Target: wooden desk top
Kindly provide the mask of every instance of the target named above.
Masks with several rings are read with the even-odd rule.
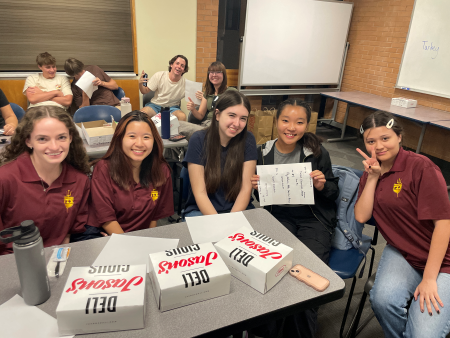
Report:
[[[450,113],[440,110],[418,105],[416,108],[404,108],[396,106],[392,106],[390,98],[383,97],[376,95],[356,91],[354,92],[324,92],[320,94],[335,99],[355,105],[377,110],[382,110],[387,111],[397,116],[412,120],[421,123],[428,123],[436,121],[450,120]]]

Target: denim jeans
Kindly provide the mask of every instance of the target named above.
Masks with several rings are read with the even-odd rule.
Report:
[[[370,293],[370,301],[374,312],[387,338],[393,337],[430,338],[436,337],[445,338],[450,330],[450,274],[440,272],[437,279],[437,287],[439,296],[444,305],[442,308],[438,303],[440,314],[438,314],[432,304],[432,317],[429,313],[425,303],[423,314],[420,310],[419,296],[416,302],[413,297],[415,290],[422,280],[422,272],[414,269],[394,247],[386,245],[379,263],[374,285]]]

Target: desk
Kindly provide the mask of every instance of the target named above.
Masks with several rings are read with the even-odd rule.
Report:
[[[375,95],[362,92],[338,92],[332,93],[328,92],[324,92],[320,95],[348,103],[343,123],[341,137],[336,139],[329,139],[328,142],[334,142],[355,139],[355,137],[349,138],[344,138],[349,110],[352,106],[359,106],[375,110],[383,110],[391,113],[396,116],[411,120],[421,125],[422,128],[417,147],[416,153],[420,152],[421,147],[426,128],[429,123],[435,121],[450,120],[450,113],[432,108],[425,107],[420,105],[415,108],[403,108],[395,106],[391,106],[391,99]]]
[[[304,309],[321,305],[339,299],[344,295],[345,283],[337,275],[264,209],[260,208],[243,212],[254,229],[280,241],[294,249],[294,264],[302,264],[330,280],[330,285],[324,292],[318,292],[292,277],[288,274],[264,296],[234,277],[231,278],[231,294],[161,313],[157,308],[149,277],[146,281],[146,308],[145,329],[85,335],[91,337],[119,337],[123,338],[140,337],[164,338],[201,336],[206,337],[223,337],[264,323],[271,319],[277,319]],[[70,244],[72,250],[65,272],[59,279],[50,278],[51,298],[45,303],[37,307],[56,318],[56,309],[71,267],[76,266],[88,266],[92,264],[109,239],[103,238]],[[21,291],[20,285],[13,255],[0,256],[0,305]],[[193,244],[186,223],[178,223],[134,232],[127,234],[148,237],[180,238],[179,247]],[[51,254],[51,248],[45,248],[45,254],[47,261]]]

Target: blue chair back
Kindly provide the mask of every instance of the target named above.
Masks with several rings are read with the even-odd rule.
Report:
[[[120,101],[123,96],[124,98],[125,94],[124,90],[120,87],[117,88],[119,89],[113,90],[112,91],[114,94],[119,100]]]
[[[117,123],[121,118],[121,111],[115,107],[103,105],[94,105],[90,106],[83,107],[77,110],[74,115],[73,119],[75,123],[95,121],[98,120],[104,120],[107,122],[112,122],[111,115]]]
[[[183,166],[180,173],[180,178],[184,179],[183,180],[183,191],[182,198],[183,200],[187,200],[190,188],[190,181],[189,176],[188,169]]]
[[[18,120],[19,122],[22,119],[25,114],[25,113],[24,109],[20,106],[14,103],[10,103],[10,105],[12,109]]]

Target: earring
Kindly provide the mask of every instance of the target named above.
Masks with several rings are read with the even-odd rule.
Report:
[[[33,148],[32,146],[29,147],[31,151]]]

